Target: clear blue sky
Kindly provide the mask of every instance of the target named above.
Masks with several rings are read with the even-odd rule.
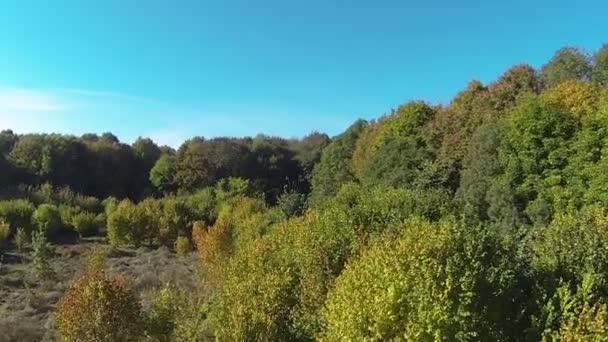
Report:
[[[378,116],[399,104],[414,98],[445,103],[472,78],[491,81],[511,65],[524,61],[537,67],[548,60],[558,47],[574,45],[593,51],[608,41],[608,5],[605,0],[590,1],[534,0],[493,1],[471,0],[449,1],[325,0],[7,0],[0,3],[0,128],[10,127],[19,132],[39,131],[73,133],[112,131],[127,142],[140,135],[151,136],[163,143],[175,145],[188,136],[251,135],[261,132],[284,136],[301,136],[315,129],[337,135],[357,117],[370,118]]]

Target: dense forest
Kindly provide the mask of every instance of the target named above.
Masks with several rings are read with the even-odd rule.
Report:
[[[527,64],[516,65],[488,85],[474,79],[446,105],[413,100],[372,121],[359,120],[335,138],[317,132],[298,140],[260,135],[252,138],[192,138],[175,150],[142,137],[131,145],[122,143],[113,135],[14,134],[11,130],[0,133],[0,275],[0,294],[9,298],[11,286],[45,288],[58,282],[57,251],[62,245],[92,246],[76,263],[82,264],[51,305],[46,338],[74,341],[608,341],[608,49],[608,44],[592,54],[573,47],[562,48],[538,70]],[[133,279],[110,261],[125,251],[163,249],[193,263],[195,275],[187,285],[179,282],[162,284],[144,294]],[[15,315],[0,297],[0,322]],[[35,278],[28,281],[16,279],[10,272],[14,266]],[[6,340],[25,340],[25,328]]]

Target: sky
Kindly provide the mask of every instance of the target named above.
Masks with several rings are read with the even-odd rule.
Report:
[[[508,1],[464,0],[454,1],[424,0],[8,0],[0,2],[0,129],[11,128],[17,133],[48,132],[75,134],[111,131],[124,141],[131,142],[139,136],[149,136],[159,143],[176,146],[191,136],[242,136],[263,133],[288,137],[300,137],[315,130],[337,135],[358,118],[375,118],[409,100],[420,99],[435,103],[446,102],[472,79],[490,82],[512,65],[525,62],[537,67],[548,61],[557,49],[564,46],[577,46],[592,52],[608,41],[608,3],[604,0],[514,0]]]

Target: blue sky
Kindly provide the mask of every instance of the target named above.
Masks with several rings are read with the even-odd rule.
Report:
[[[141,136],[150,136],[161,143],[175,146],[190,136],[251,135],[261,132],[289,137],[305,135],[315,129],[336,135],[358,117],[373,118],[410,99],[422,99],[434,102],[446,102],[471,79],[493,80],[511,65],[522,62],[538,66],[547,61],[558,47],[574,45],[593,51],[608,41],[608,4],[604,1],[521,0],[503,1],[462,0],[458,1],[336,0],[9,0],[0,2],[0,128],[12,128],[18,132],[52,132],[73,133],[113,131],[126,142]]]

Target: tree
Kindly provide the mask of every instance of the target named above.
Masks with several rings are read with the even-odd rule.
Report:
[[[55,277],[55,273],[50,265],[49,260],[52,256],[52,251],[50,243],[48,241],[45,233],[41,231],[34,231],[32,234],[32,262],[35,274],[39,280],[46,281],[50,280]]]
[[[151,183],[156,189],[159,192],[166,195],[170,193],[175,190],[174,178],[175,170],[175,157],[168,155],[164,154],[158,159],[150,171],[149,179]]]
[[[509,115],[506,119],[503,137],[499,151],[499,158],[501,166],[505,173],[505,182],[514,189],[515,207],[525,211],[528,218],[534,223],[542,224],[550,221],[553,209],[552,205],[563,194],[561,190],[566,183],[564,171],[568,164],[570,156],[570,147],[578,126],[574,116],[562,107],[549,103],[538,97],[529,97],[520,103]]]
[[[601,49],[598,50],[593,57],[593,62],[592,77],[591,77],[593,81],[603,86],[608,86],[608,44],[604,44]]]
[[[307,182],[304,178],[300,165],[295,158],[293,151],[289,149],[288,142],[284,139],[268,137],[260,135],[251,141],[251,157],[253,158],[252,167],[244,177],[251,179],[251,184],[254,190],[264,195],[268,202],[274,204],[279,195],[287,188],[303,189],[307,187]]]
[[[311,203],[318,203],[331,196],[336,194],[342,184],[356,180],[352,167],[351,160],[358,139],[368,124],[362,120],[358,120],[345,132],[332,140],[332,141],[327,147],[322,150],[320,163],[315,166],[312,177],[312,184]]]
[[[423,168],[426,162],[431,160],[432,156],[419,134],[421,129],[427,121],[433,118],[435,113],[433,108],[421,101],[414,101],[401,106],[393,113],[369,125],[357,142],[353,157],[353,167],[358,179],[365,183],[374,184],[384,184],[404,186],[411,186],[418,171]]]
[[[497,177],[502,174],[502,170],[498,157],[498,151],[500,144],[502,132],[501,122],[497,121],[489,121],[478,128],[472,137],[465,157],[463,161],[463,169],[461,176],[460,185],[455,197],[460,206],[463,213],[468,222],[483,221],[489,219],[490,197],[488,196],[491,188]]]
[[[521,64],[510,68],[497,80],[491,83],[488,88],[494,109],[499,112],[503,113],[513,107],[522,96],[539,93],[541,86],[541,81],[535,69],[531,66],[527,64]]]
[[[564,47],[557,51],[551,60],[541,68],[541,73],[544,85],[549,88],[557,85],[565,81],[572,80],[589,80],[591,69],[589,59],[586,53],[577,48],[569,47]]]
[[[151,170],[161,155],[161,150],[151,139],[139,137],[132,145],[131,148],[136,159],[136,179],[139,183],[137,191],[139,192],[143,191],[150,186],[149,177]]]

